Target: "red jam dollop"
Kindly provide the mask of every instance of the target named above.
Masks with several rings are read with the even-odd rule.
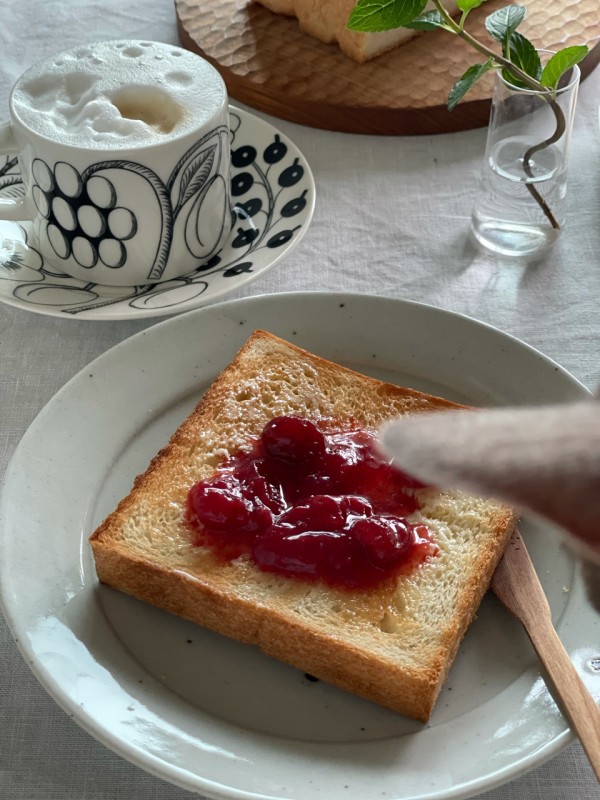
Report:
[[[372,588],[401,572],[415,567],[437,551],[426,525],[409,523],[405,518],[420,507],[414,491],[424,485],[393,467],[376,451],[374,434],[354,423],[346,429],[328,429],[327,421],[317,423],[300,417],[282,416],[270,420],[250,449],[238,452],[223,463],[212,477],[194,485],[188,494],[187,521],[194,532],[196,545],[208,546],[221,559],[230,560],[246,553],[262,570],[350,589]]]

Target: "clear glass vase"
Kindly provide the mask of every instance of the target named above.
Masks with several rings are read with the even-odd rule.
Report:
[[[575,66],[563,79],[551,98],[531,90],[517,88],[506,81],[499,71],[496,75],[483,169],[472,217],[472,231],[477,241],[487,249],[504,256],[531,257],[544,252],[555,242],[565,222],[568,153],[580,75],[579,67]]]

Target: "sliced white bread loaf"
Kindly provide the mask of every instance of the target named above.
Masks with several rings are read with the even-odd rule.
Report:
[[[221,374],[117,508],[90,537],[99,581],[240,641],[259,646],[266,653],[337,686],[412,717],[427,721],[464,633],[475,614],[516,521],[514,512],[497,502],[430,488],[419,490],[421,508],[414,517],[429,527],[440,552],[417,568],[376,589],[353,591],[261,571],[246,555],[231,561],[218,560],[209,548],[196,546],[185,519],[187,494],[193,484],[212,475],[222,460],[259,435],[270,418],[292,414],[315,420],[332,417],[343,425],[354,419],[370,430],[399,415],[458,408],[448,401],[375,380],[318,357],[263,331],[256,331]]]
[[[369,33],[350,31],[347,27],[348,20],[357,0],[254,0],[273,12],[284,15],[297,17],[301,29],[310,36],[329,44],[337,43],[342,51],[352,60],[362,63],[395,48],[399,45],[408,41],[421,32],[406,28],[399,28],[394,30]],[[457,9],[456,0],[444,0],[443,5],[453,15]],[[433,4],[429,1],[426,10],[433,8]]]

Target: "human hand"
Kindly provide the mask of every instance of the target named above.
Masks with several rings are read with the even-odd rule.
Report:
[[[527,510],[556,524],[563,530],[571,546],[583,560],[585,577],[591,601],[600,611],[600,403],[594,400],[551,406],[461,410],[409,416],[386,424],[381,431],[381,445],[386,454],[393,457],[398,466],[425,482],[482,495],[493,496],[523,510]]]

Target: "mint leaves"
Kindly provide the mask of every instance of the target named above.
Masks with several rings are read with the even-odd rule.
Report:
[[[426,12],[420,16],[416,17],[413,21],[404,26],[412,29],[421,30],[432,30],[437,27],[445,27],[444,20],[439,11],[434,9]]]
[[[587,46],[571,46],[560,51],[553,55],[547,63],[541,74],[540,81],[542,85],[554,89],[557,87],[561,77],[574,66],[584,59],[588,51]]]
[[[360,0],[354,8],[349,19],[348,26],[350,30],[373,32],[389,30],[401,27],[405,27],[423,12],[427,4],[427,0]]]
[[[485,21],[485,27],[490,36],[502,44],[503,52],[506,56],[509,53],[511,36],[515,33],[517,28],[523,20],[526,14],[526,7],[517,5],[513,5],[499,9],[487,17]]]
[[[464,12],[468,12],[473,9],[483,4],[487,0],[457,0],[457,5],[459,9]]]
[[[492,59],[488,59],[486,63],[471,66],[454,85],[450,91],[447,103],[448,110],[452,110],[478,79],[491,69],[493,68],[494,64]]]
[[[491,69],[501,69],[505,79],[519,88],[526,88],[545,93],[556,91],[561,78],[588,54],[587,46],[573,46],[565,48],[552,56],[543,69],[538,51],[532,43],[517,30],[526,15],[526,9],[523,5],[512,4],[496,10],[485,19],[485,27],[491,38],[501,45],[501,53],[497,53],[471,36],[464,28],[468,14],[488,0],[457,0],[458,8],[462,13],[458,21],[450,16],[440,0],[433,0],[435,8],[425,12],[426,0],[358,0],[348,21],[348,29],[356,31],[374,32],[404,27],[426,31],[441,28],[464,39],[487,59],[484,63],[472,65],[456,82],[450,91],[447,105],[451,111],[477,81]]]

